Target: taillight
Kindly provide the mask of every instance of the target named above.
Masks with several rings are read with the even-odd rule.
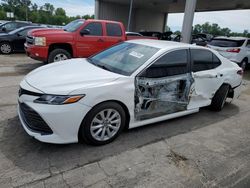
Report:
[[[240,52],[240,48],[232,48],[234,49],[230,49],[226,50],[227,52],[238,53]]]
[[[242,68],[241,70],[239,70],[238,69],[237,74],[243,76],[244,72]]]

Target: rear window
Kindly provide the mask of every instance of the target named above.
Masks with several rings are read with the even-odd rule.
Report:
[[[237,40],[221,39],[213,39],[209,44],[213,46],[224,47],[238,47],[242,46],[245,41],[246,40]]]
[[[122,36],[122,31],[120,25],[111,23],[107,23],[106,25],[107,29],[107,35],[110,36]]]
[[[207,50],[199,49],[191,49],[191,54],[193,62],[192,69],[193,72],[195,72],[207,70],[213,69],[219,66],[221,63],[218,57],[211,52]]]

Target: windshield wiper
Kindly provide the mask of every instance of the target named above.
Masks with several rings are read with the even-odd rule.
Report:
[[[108,66],[98,64],[98,63],[93,61],[91,58],[87,58],[88,61],[92,64],[105,70],[113,72],[111,71],[112,70],[107,67]]]
[[[105,70],[110,71],[111,71],[109,68],[104,65],[100,65],[96,64],[95,65]]]

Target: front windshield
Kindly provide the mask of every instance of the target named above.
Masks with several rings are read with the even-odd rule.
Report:
[[[142,65],[156,53],[160,50],[159,49],[154,47],[126,42],[120,44],[110,48],[96,55],[89,58],[88,59],[89,62],[97,66],[107,70],[113,72],[127,76],[130,75]]]
[[[66,31],[71,32],[72,32],[76,31],[84,22],[84,20],[75,20],[71,22],[62,28]]]

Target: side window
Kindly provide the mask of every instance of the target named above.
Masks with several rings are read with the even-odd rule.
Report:
[[[215,68],[221,64],[221,63],[217,56],[216,56],[211,52],[207,50],[197,49],[192,49],[191,52],[191,54],[193,62],[192,71],[195,72],[201,71],[208,70]]]
[[[107,34],[109,36],[122,36],[122,31],[120,26],[121,25],[112,23],[108,23],[106,24]]]
[[[18,23],[17,26],[19,27],[23,27],[29,25],[26,23]]]
[[[30,29],[25,29],[19,32],[18,33],[22,36],[26,37],[29,30]]]
[[[159,59],[153,64],[148,68],[146,70],[141,76],[149,78],[159,78],[164,77],[177,75],[184,74],[188,72],[188,51],[186,50],[177,50],[168,53]]]
[[[214,54],[213,55],[213,68],[215,68],[221,65],[221,62],[219,58]]]
[[[10,22],[12,23],[8,23],[4,26],[8,32],[9,31],[16,29],[17,25],[16,23]]]
[[[90,33],[88,35],[96,36],[100,36],[104,35],[102,33],[102,24],[97,22],[94,22],[89,24],[83,29],[88,29]]]

